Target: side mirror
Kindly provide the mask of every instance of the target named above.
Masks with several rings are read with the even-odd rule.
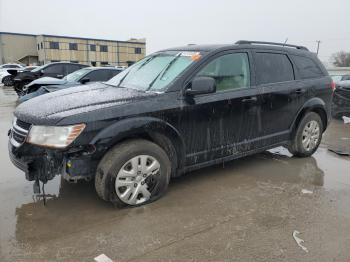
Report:
[[[82,84],[85,84],[91,81],[90,80],[89,78],[84,78],[80,80],[81,85]]]
[[[43,69],[39,71],[40,75],[43,75],[45,72]]]
[[[211,78],[213,77],[207,77],[202,76],[194,78],[190,84],[190,88],[189,88],[185,90],[185,94],[188,95],[192,96],[195,95],[204,94],[215,93],[216,91],[216,86],[215,79]]]

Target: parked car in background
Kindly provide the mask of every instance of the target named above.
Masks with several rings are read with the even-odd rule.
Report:
[[[343,116],[350,116],[350,81],[350,76],[346,77],[343,78],[345,79],[349,79],[349,80],[345,80],[339,81],[336,83],[336,88],[334,92],[333,98],[332,111],[332,116],[335,118],[340,118]]]
[[[14,75],[14,88],[18,95],[22,95],[23,87],[31,82],[36,79],[47,76],[49,77],[62,78],[71,73],[87,66],[82,64],[65,62],[58,62],[46,64],[35,69],[31,71],[22,72],[18,72],[14,70],[7,70],[10,74]]]
[[[7,71],[10,70],[17,70],[17,72],[20,72],[31,71],[38,67],[36,66],[26,66],[28,67],[13,68],[0,71],[0,82],[4,84],[6,86],[13,86],[14,82],[14,75],[11,74]]]
[[[49,77],[45,77],[34,80],[23,88],[23,94],[26,95],[21,96],[19,101],[22,102],[26,101],[32,98],[43,94],[52,92],[71,87],[79,85],[84,84],[95,82],[107,81],[122,71],[112,67],[111,68],[103,67],[88,67],[76,71],[68,75],[62,79],[60,79]]]
[[[241,41],[230,45],[192,45],[160,51],[144,58],[105,83],[100,82],[89,85],[82,85],[37,97],[19,105],[14,113],[13,126],[9,133],[9,155],[13,163],[25,172],[27,180],[35,182],[37,189],[40,180],[44,183],[60,174],[65,179],[71,181],[95,179],[95,189],[100,198],[120,206],[137,206],[157,200],[166,192],[170,178],[189,171],[267,150],[279,146],[286,146],[294,156],[309,157],[316,151],[331,118],[331,101],[334,85],[326,70],[315,54],[310,52],[304,47],[285,44],[249,41]]]
[[[331,76],[333,80],[337,83],[343,81],[350,80],[350,75],[333,75]]]
[[[24,67],[24,66],[20,64],[10,63],[8,64],[4,64],[0,65],[0,71],[2,70],[13,69],[20,68]]]

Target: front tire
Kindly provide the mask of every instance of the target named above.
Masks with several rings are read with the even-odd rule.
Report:
[[[296,130],[295,135],[288,149],[289,149],[290,153],[298,157],[308,157],[312,155],[318,148],[322,138],[323,128],[323,123],[320,117],[317,113],[313,112],[307,112],[301,120]]]
[[[13,76],[9,75],[7,77],[6,75],[2,81],[5,86],[13,86],[14,82],[13,80]]]
[[[163,196],[167,189],[169,183],[171,171],[171,163],[165,151],[158,145],[146,140],[140,139],[128,140],[117,145],[108,151],[99,163],[95,177],[95,186],[97,194],[105,201],[109,201],[119,207],[130,206],[138,206],[152,202]]]

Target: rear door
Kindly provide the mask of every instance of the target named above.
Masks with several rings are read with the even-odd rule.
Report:
[[[262,126],[261,137],[259,144],[259,147],[269,146],[289,139],[289,129],[295,117],[299,107],[293,102],[294,96],[303,97],[303,88],[298,86],[295,80],[295,74],[293,65],[287,54],[282,52],[255,51],[254,58],[256,69],[256,80],[261,93],[261,122]]]

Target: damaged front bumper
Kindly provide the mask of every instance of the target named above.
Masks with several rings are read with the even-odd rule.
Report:
[[[36,181],[38,180],[44,183],[52,179],[57,175],[62,175],[63,178],[71,182],[75,182],[82,179],[87,180],[91,179],[94,175],[98,162],[97,160],[92,159],[92,151],[85,148],[70,148],[69,150],[65,151],[54,149],[45,148],[25,143],[18,147],[14,146],[9,140],[8,146],[9,156],[11,161],[16,167],[25,172],[25,176],[28,181]]]

